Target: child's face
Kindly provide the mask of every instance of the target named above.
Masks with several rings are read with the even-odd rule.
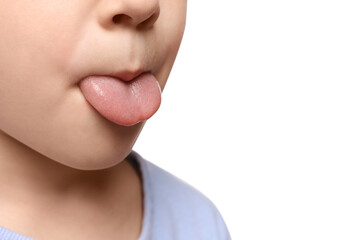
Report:
[[[180,44],[185,23],[186,0],[78,0],[74,1],[62,0],[40,0],[36,1],[18,0],[0,0],[0,14],[1,18],[0,31],[0,139],[14,138],[19,141],[19,146],[23,144],[44,156],[71,167],[82,169],[99,169],[112,166],[123,160],[130,151],[143,125],[140,123],[129,127],[118,125],[104,118],[88,104],[78,85],[81,79],[91,75],[104,75],[116,72],[136,72],[140,70],[151,71],[159,82],[160,86],[164,88]],[[160,9],[160,16],[155,18]],[[121,17],[113,18],[116,14]]]

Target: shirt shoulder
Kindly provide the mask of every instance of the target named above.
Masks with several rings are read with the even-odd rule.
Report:
[[[230,240],[230,236],[225,223],[220,213],[214,204],[202,193],[187,183],[163,169],[144,159],[138,154],[134,152],[132,154],[137,160],[139,164],[143,179],[143,187],[145,203],[145,213],[144,220],[149,221],[143,223],[144,231],[147,230],[147,234],[141,234],[144,236],[138,240],[153,239],[159,240],[162,239],[190,240],[194,239],[199,240]]]
[[[24,236],[18,233],[12,231],[8,229],[1,226],[0,227],[0,239],[3,240],[34,240],[34,239]]]

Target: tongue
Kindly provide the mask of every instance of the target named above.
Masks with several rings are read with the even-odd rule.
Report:
[[[127,82],[112,77],[104,76],[90,76],[81,81],[79,85],[84,96],[91,105],[105,118],[119,125],[130,126],[149,118],[158,110],[161,102],[161,90],[155,77],[149,73],[144,73],[132,80]]]

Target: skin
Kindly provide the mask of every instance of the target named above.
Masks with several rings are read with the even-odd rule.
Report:
[[[38,239],[86,239],[137,239],[141,230],[142,213],[142,189],[140,177],[126,159],[145,122],[129,127],[117,125],[105,119],[87,103],[78,86],[80,80],[88,76],[122,72],[152,71],[163,90],[177,54],[185,26],[186,0],[87,0],[65,1],[60,0],[16,1],[0,0],[0,14],[2,21],[0,25],[0,225],[27,236]]]

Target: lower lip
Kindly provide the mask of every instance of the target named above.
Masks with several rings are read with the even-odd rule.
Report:
[[[107,76],[90,76],[82,80],[79,84],[81,91],[86,99],[93,108],[105,118],[119,125],[130,126],[150,118],[159,109],[161,102],[161,90],[157,80],[153,74],[149,73],[143,73],[132,80],[126,82],[116,78]]]

